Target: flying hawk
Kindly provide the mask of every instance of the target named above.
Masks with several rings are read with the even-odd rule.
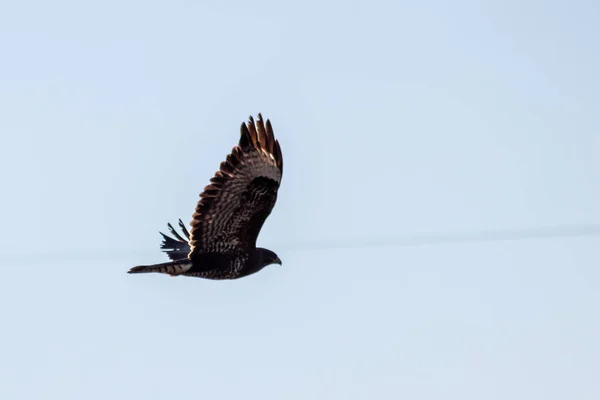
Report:
[[[164,239],[160,247],[172,261],[158,264],[131,268],[127,273],[145,273],[156,272],[176,276],[180,275],[219,280],[240,278],[257,272],[271,264],[281,264],[281,260],[273,251],[256,247],[257,236],[275,204],[282,176],[283,162],[280,145],[274,137],[270,121],[263,122],[262,115],[258,114],[257,122],[250,115],[248,124],[242,124],[239,143],[232,150],[201,194],[191,221],[191,233],[179,219],[179,225],[186,239],[177,233],[171,224],[167,224],[174,238],[160,232]]]

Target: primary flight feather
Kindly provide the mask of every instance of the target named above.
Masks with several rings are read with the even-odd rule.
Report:
[[[173,237],[161,233],[163,240],[161,247],[172,261],[164,263],[131,268],[128,273],[147,273],[154,272],[168,274],[174,276],[182,275],[212,279],[236,279],[255,273],[270,264],[281,264],[279,257],[270,250],[256,247],[256,241],[262,226],[274,207],[283,172],[283,160],[279,142],[275,139],[270,121],[263,122],[262,117],[259,113],[256,123],[251,115],[247,123],[241,125],[241,133],[238,145],[234,147],[201,194],[193,215],[190,232],[180,219],[179,224],[185,239],[175,231],[172,225],[167,224]]]

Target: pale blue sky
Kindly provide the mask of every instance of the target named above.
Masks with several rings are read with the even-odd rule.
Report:
[[[274,2],[108,1],[96,2],[58,1],[3,2],[0,6],[0,171],[3,187],[0,241],[0,398],[5,399],[524,399],[600,399],[600,236],[541,238],[524,240],[328,249],[326,244],[375,244],[423,235],[600,223],[600,4],[595,1]],[[259,112],[271,120],[284,152],[285,170],[278,203],[259,236],[259,244],[278,252],[284,263],[239,281],[220,282],[155,275],[133,276],[125,273],[133,265],[165,261],[157,231],[180,218],[189,223],[199,193],[238,138],[240,123]]]

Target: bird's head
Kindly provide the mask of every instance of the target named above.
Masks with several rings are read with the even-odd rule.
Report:
[[[260,255],[260,262],[261,268],[263,268],[269,265],[274,264],[282,265],[282,261],[281,260],[278,256],[277,254],[270,250],[261,248],[257,248],[257,250]]]
[[[245,276],[253,274],[261,270],[267,266],[273,264],[277,264],[281,265],[282,263],[279,257],[273,252],[267,249],[261,248],[256,248],[254,252],[251,257],[246,264],[246,266],[240,276]]]

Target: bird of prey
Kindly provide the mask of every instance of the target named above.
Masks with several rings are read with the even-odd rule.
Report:
[[[131,268],[127,273],[161,273],[173,276],[187,276],[218,280],[241,278],[257,272],[271,264],[281,264],[279,257],[271,250],[256,247],[256,241],[262,226],[274,207],[283,172],[283,160],[279,142],[275,139],[270,121],[263,122],[262,117],[259,113],[256,123],[251,115],[248,122],[241,125],[241,134],[238,145],[234,147],[201,194],[191,221],[191,232],[179,219],[179,225],[186,239],[177,233],[171,224],[167,224],[174,238],[159,232],[163,237],[161,248],[171,260],[170,262]]]

